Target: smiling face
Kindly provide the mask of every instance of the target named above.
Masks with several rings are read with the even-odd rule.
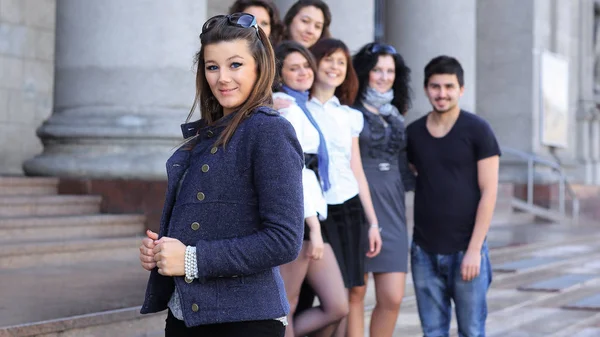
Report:
[[[249,6],[244,9],[243,12],[253,15],[256,19],[257,23],[264,32],[267,37],[269,37],[271,32],[271,20],[268,11],[264,7],[258,6]]]
[[[394,83],[395,77],[395,63],[394,58],[390,55],[379,55],[377,64],[374,67],[369,73],[369,87],[376,90],[380,93],[384,93],[392,89]]]
[[[306,6],[299,10],[299,11],[293,19],[288,28],[291,39],[299,43],[308,48],[316,43],[316,42],[320,37],[323,31],[324,21],[325,21],[323,12],[319,8],[312,6]]]
[[[206,79],[212,93],[223,108],[224,115],[230,114],[242,105],[248,98],[257,80],[257,68],[256,63],[245,40],[238,39],[238,40],[220,42],[204,46],[204,70]]]
[[[464,94],[464,87],[460,86],[457,76],[453,74],[435,74],[430,77],[425,88],[426,94],[435,112],[440,113],[444,113],[457,108],[459,99]]]
[[[289,87],[294,90],[302,92],[310,89],[314,80],[314,74],[307,59],[299,52],[293,52],[285,57],[281,71],[281,75],[284,83]]]
[[[344,82],[346,76],[348,61],[345,54],[342,50],[336,50],[335,52],[322,58],[318,65],[317,80],[321,85],[336,88]]]

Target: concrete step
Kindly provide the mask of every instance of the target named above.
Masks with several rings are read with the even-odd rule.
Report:
[[[0,218],[17,217],[48,216],[71,215],[94,214],[100,211],[101,196],[76,195],[32,195],[30,196],[0,196]]]
[[[90,336],[99,337],[153,337],[164,336],[165,316],[165,312],[149,315],[143,315],[139,314],[140,307],[127,308],[89,314],[44,321],[0,328],[0,337],[7,336],[16,336],[23,337],[27,336],[48,337],[57,337],[55,336],[68,337]]]
[[[596,337],[600,336],[600,313],[588,318],[581,320],[575,324],[564,329],[562,329],[547,337]]]
[[[72,263],[81,262],[99,262],[106,263],[109,261],[120,261],[134,258],[137,259],[139,252],[139,246],[141,242],[141,236],[130,236],[132,237],[93,239],[87,239],[60,241],[4,244],[0,245],[0,269],[32,267],[33,266],[42,267],[67,265]]]
[[[126,258],[114,259],[103,259],[101,263],[86,261],[73,262],[67,265],[38,267],[38,266],[9,269],[0,269],[0,280],[2,292],[0,299],[0,327],[14,326],[62,319],[71,317],[127,308],[138,307],[143,303],[149,272],[141,267],[137,255],[129,254]]]
[[[57,187],[59,182],[59,178],[35,177],[0,177],[0,196],[13,195],[51,195],[57,193]]]
[[[580,322],[594,316],[594,313],[582,311],[566,311],[554,308],[527,307],[517,311],[508,313],[501,317],[497,315],[496,320],[489,319],[486,328],[487,332],[486,336],[495,337],[547,337],[558,331],[565,330],[577,325]],[[457,333],[450,335],[456,337]],[[573,335],[568,336],[573,337]]]
[[[45,217],[9,218],[0,218],[0,243],[9,242],[32,242],[74,239],[93,238],[103,238],[125,236],[131,236],[139,234],[143,234],[145,217],[142,215],[121,215],[96,214],[92,215],[65,216]]]

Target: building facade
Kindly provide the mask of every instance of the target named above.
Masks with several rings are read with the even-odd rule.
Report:
[[[0,175],[47,175],[78,179],[162,181],[165,177],[164,162],[180,140],[179,124],[185,120],[194,95],[194,73],[193,56],[199,46],[198,36],[203,22],[210,16],[226,12],[233,0],[176,0],[167,2],[146,0],[0,0]],[[345,41],[353,51],[376,38],[395,46],[412,70],[414,105],[408,115],[409,122],[426,113],[429,107],[422,89],[424,65],[435,56],[445,54],[457,57],[464,66],[466,91],[461,105],[489,120],[502,145],[551,159],[551,150],[540,142],[540,54],[545,51],[559,55],[568,61],[568,146],[553,151],[567,169],[572,183],[600,186],[600,114],[597,106],[600,96],[600,5],[598,0],[464,0],[457,1],[429,0],[328,0],[333,16],[331,34]],[[525,175],[522,165],[510,158],[503,158],[503,181],[522,181]],[[294,0],[276,0],[283,14]]]

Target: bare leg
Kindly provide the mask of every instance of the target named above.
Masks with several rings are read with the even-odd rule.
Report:
[[[351,337],[363,337],[365,328],[364,327],[364,299],[366,292],[367,286],[368,274],[365,274],[365,285],[357,287],[354,287],[349,290],[349,303],[350,311],[348,317],[348,325],[347,332],[346,336]]]
[[[376,296],[376,305],[371,316],[370,331],[370,336],[385,337],[391,337],[394,331],[405,289],[406,273],[400,272],[395,272],[391,273],[374,273]]]
[[[290,304],[290,312],[288,316],[288,325],[286,329],[285,337],[294,337],[294,324],[293,319],[297,304],[301,286],[307,272],[309,266],[310,258],[307,256],[308,242],[304,240],[302,248],[298,257],[296,260],[287,264],[280,266],[280,272],[283,279],[288,300]]]
[[[306,278],[315,291],[319,299],[320,306],[311,308],[300,313],[295,317],[294,328],[294,332],[296,336],[303,336],[338,322],[342,318],[348,314],[348,302],[341,273],[331,246],[325,243],[323,258],[319,260],[311,260],[309,264]]]
[[[330,325],[308,336],[312,337],[346,337],[347,321],[347,316],[344,316],[340,321]],[[348,295],[346,292],[346,296]]]

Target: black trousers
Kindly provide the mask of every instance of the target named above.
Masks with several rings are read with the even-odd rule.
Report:
[[[248,321],[227,323],[204,325],[187,328],[184,322],[175,318],[169,309],[165,330],[165,337],[283,337],[285,334],[285,327],[282,322],[275,320],[270,320]]]

